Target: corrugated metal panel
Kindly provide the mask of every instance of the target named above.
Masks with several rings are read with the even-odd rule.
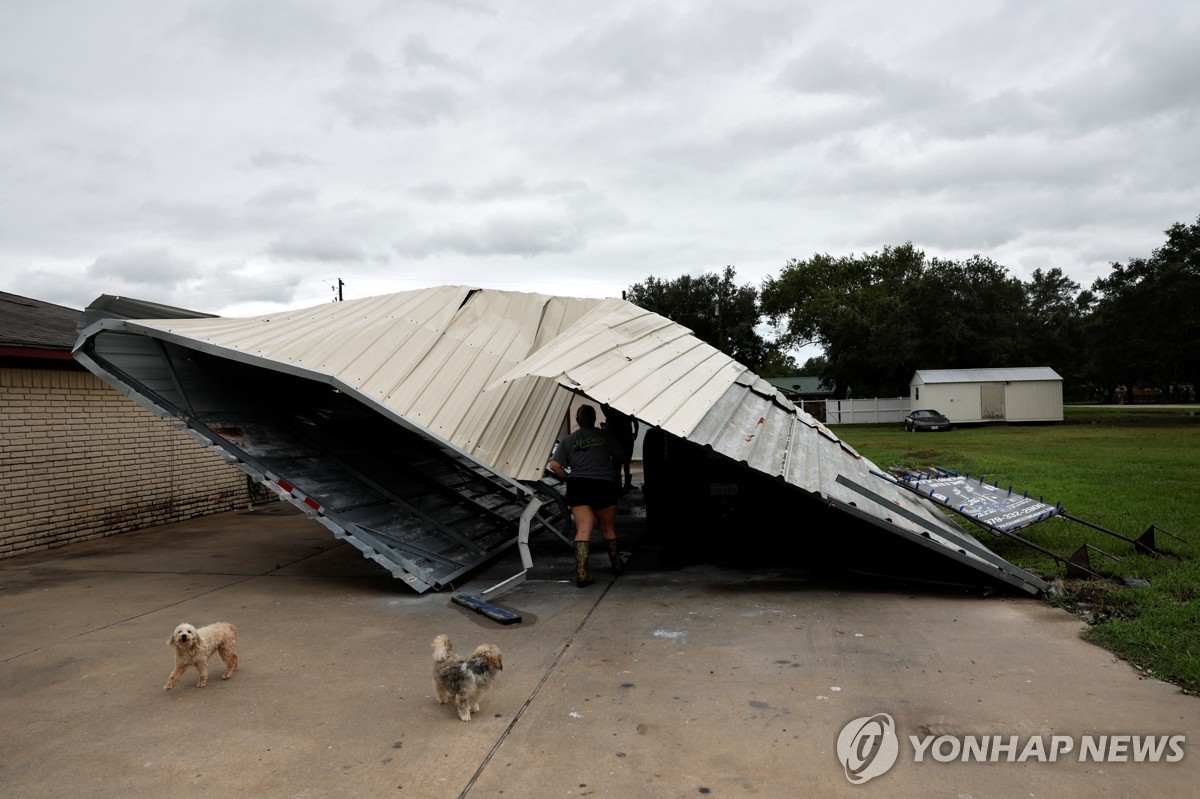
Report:
[[[506,481],[413,428],[400,425],[323,382],[256,367],[143,335],[113,329],[115,322],[103,322],[108,328],[93,333],[77,356],[81,363],[161,416],[178,418],[201,445],[217,447],[226,459],[303,510],[418,591],[443,587],[515,543],[520,523],[536,489]],[[534,525],[557,524],[540,513],[531,517]]]
[[[887,504],[866,508],[877,517],[893,516],[893,507],[903,507],[923,520],[920,525],[901,517],[895,523],[914,532],[933,531],[947,538],[957,538],[963,534],[941,515],[931,511],[911,495],[874,476],[879,468],[833,436],[822,434],[818,423],[807,415],[786,406],[781,398],[765,396],[740,383],[730,388],[688,437],[693,443],[709,446],[716,452],[796,487],[825,498],[853,504],[863,510],[871,501],[845,487],[838,478],[846,477],[861,485],[870,485],[873,493],[884,498]]]
[[[727,389],[747,372],[746,368],[690,334],[689,330],[660,316],[623,301],[608,300],[588,312],[562,334],[500,379],[494,387],[529,375],[553,379],[565,387],[577,391],[681,437],[686,437]]]
[[[948,555],[992,573],[997,557],[919,499],[875,475],[881,471],[808,414],[799,410],[775,388],[716,349],[680,332],[680,327],[659,318],[645,321],[643,310],[611,302],[596,308],[561,336],[505,376],[506,381],[533,374],[555,379],[562,385],[590,397],[800,489],[883,521],[886,527],[941,549]],[[1028,575],[1007,564],[1001,569],[1017,584],[1024,584]]]
[[[946,414],[951,421],[958,423],[973,423],[1002,420],[1013,421],[1062,421],[1062,378],[1049,366],[1006,369],[934,370],[918,370],[911,385],[914,394],[921,388],[921,398],[914,401],[914,407],[934,408]],[[1002,392],[1001,398],[994,396],[997,392]]]
[[[938,370],[918,370],[915,374],[913,383],[959,383],[1063,380],[1051,367],[1023,367],[1014,368],[962,369]]]
[[[462,286],[444,286],[244,319],[211,318],[128,321],[126,328],[246,362],[253,361],[291,373],[327,380],[418,425],[486,465],[516,479],[539,479],[569,397],[543,381],[523,380],[485,392],[487,386],[602,301],[510,292],[486,292]]]
[[[926,384],[920,401],[913,408],[926,408],[938,410],[944,414],[953,422],[975,423],[982,420],[981,394],[979,385],[966,383],[954,383],[938,384]]]
[[[1062,387],[1060,383],[1051,381],[1013,383],[1005,387],[1006,420],[1014,422],[1021,421],[1063,421],[1063,412]]]
[[[537,480],[542,473],[572,392],[583,394],[789,485],[879,520],[880,526],[940,548],[952,557],[978,560],[979,545],[911,495],[872,474],[877,468],[764,380],[671,321],[624,301],[575,299],[447,286],[246,319],[199,318],[97,323],[92,334],[101,350],[106,336],[140,334],[223,359],[331,385],[428,439],[454,460],[459,453],[508,480]],[[191,391],[216,421],[225,398],[206,395],[202,369],[179,384],[179,376],[155,362],[155,349],[143,343],[127,352],[131,369],[145,370],[154,389],[185,404]],[[451,551],[434,552],[440,534],[387,512],[398,535],[387,548],[413,547],[417,533],[430,538],[416,547],[452,571],[437,573],[403,562],[406,569],[434,586],[476,563]],[[350,489],[324,485],[325,470],[345,472],[339,484],[348,487],[361,478],[360,469],[343,467],[361,456],[350,451],[324,466],[305,465],[302,472],[344,519],[322,518],[353,534],[360,501],[339,512],[338,493]],[[487,544],[469,546],[486,554],[505,542],[486,526],[473,535],[487,536]],[[1027,588],[1037,580],[1012,568],[1004,579]],[[318,426],[322,400],[300,409]],[[315,449],[315,456],[328,457],[341,442],[330,440]],[[368,539],[375,527],[364,527],[363,551],[379,552]],[[248,416],[238,429],[275,424]],[[368,478],[359,494],[379,493]],[[371,470],[388,468],[372,453]],[[518,495],[531,490],[513,483]]]

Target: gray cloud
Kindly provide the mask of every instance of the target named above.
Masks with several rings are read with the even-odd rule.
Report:
[[[208,2],[192,4],[187,11],[185,25],[188,30],[205,34],[227,53],[235,57],[257,56],[292,57],[298,52],[310,52],[335,47],[352,39],[352,34],[327,5],[311,0],[273,0],[248,4],[232,0],[213,0]]]
[[[288,152],[269,149],[263,149],[257,151],[247,158],[245,163],[248,168],[258,170],[278,170],[296,167],[304,167],[316,164],[315,159],[308,155],[300,153]]]
[[[423,258],[442,253],[456,253],[475,256],[522,256],[528,258],[542,254],[568,253],[585,245],[582,233],[567,219],[509,213],[492,215],[480,221],[454,226],[438,226],[398,238],[393,247],[401,256]]]
[[[275,260],[292,261],[306,261],[330,263],[356,263],[366,260],[366,255],[360,245],[352,242],[330,238],[321,238],[301,236],[290,238],[284,238],[271,242],[267,248],[267,255]]]
[[[445,53],[433,47],[426,35],[414,35],[406,38],[401,49],[402,58],[406,67],[413,72],[427,71],[441,76],[464,78],[474,81],[481,79],[481,70],[462,59]]]
[[[357,128],[396,128],[406,125],[422,127],[432,126],[445,119],[456,116],[463,108],[461,93],[448,86],[426,86],[404,89],[381,88],[361,83],[348,83],[329,94],[329,102],[338,114]]]
[[[306,207],[315,204],[318,197],[318,193],[315,187],[309,185],[293,184],[280,184],[263,190],[247,200],[247,206],[270,209],[275,208],[285,208]]]
[[[1200,47],[1200,10],[1183,0],[1163,0],[1150,10],[1108,2],[949,4],[939,2],[827,4],[703,2],[593,5],[346,1],[333,7],[310,0],[180,0],[170,3],[134,0],[104,5],[0,4],[0,111],[6,156],[0,166],[0,288],[76,306],[107,290],[209,311],[248,310],[328,300],[331,265],[354,286],[396,291],[436,282],[504,281],[501,285],[613,294],[651,274],[668,277],[735,264],[743,281],[778,272],[788,258],[873,250],[910,240],[933,255],[986,255],[1019,271],[1060,266],[1085,286],[1112,261],[1150,253],[1173,221],[1193,222],[1200,209]]]
[[[164,247],[148,247],[99,257],[84,270],[88,278],[112,281],[119,285],[142,287],[164,287],[170,289],[184,284],[202,274],[201,266],[194,261],[174,254]]]

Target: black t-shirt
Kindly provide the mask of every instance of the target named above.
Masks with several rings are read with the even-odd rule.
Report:
[[[561,440],[554,453],[553,459],[565,468],[569,468],[571,476],[591,479],[618,480],[615,464],[621,462],[622,450],[607,431],[592,427],[578,429]]]

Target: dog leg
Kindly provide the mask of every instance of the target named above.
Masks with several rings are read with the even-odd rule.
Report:
[[[232,674],[239,664],[238,657],[233,647],[226,642],[218,647],[218,652],[226,666],[226,670],[221,679],[229,679]]]
[[[198,688],[202,688],[206,686],[208,677],[208,665],[207,660],[201,660],[195,664],[199,674],[199,681],[197,685]]]
[[[459,695],[456,699],[456,704],[459,717],[463,721],[468,723],[471,719],[471,703],[469,697]]]
[[[183,674],[186,670],[188,664],[184,663],[182,664],[177,664],[169,676],[167,683],[164,686],[164,690],[172,690],[177,681]]]

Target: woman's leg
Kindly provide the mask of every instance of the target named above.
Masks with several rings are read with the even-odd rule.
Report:
[[[592,584],[594,580],[589,576],[587,566],[590,553],[590,537],[596,523],[597,515],[590,506],[584,505],[572,506],[572,512],[575,523],[576,533],[574,541],[577,586],[581,588]]]
[[[576,532],[574,541],[590,541],[591,535],[596,525],[597,519],[597,515],[593,510],[591,506],[585,505],[579,505],[571,508]]]
[[[617,513],[617,505],[596,510],[595,514],[597,522],[610,557],[610,562],[615,576],[620,576],[623,572],[623,562],[620,557],[618,546],[617,533],[615,527],[615,521]]]
[[[613,505],[606,508],[599,509],[594,512],[595,523],[600,529],[602,537],[605,541],[617,539],[617,534],[615,528],[615,521],[617,513],[617,506]]]

